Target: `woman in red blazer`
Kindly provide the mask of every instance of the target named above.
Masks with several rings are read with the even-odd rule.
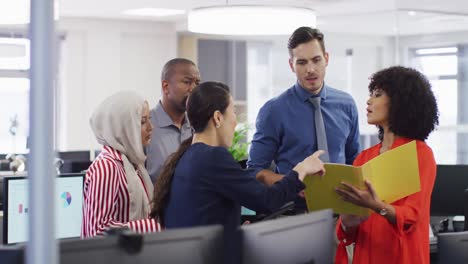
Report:
[[[351,215],[341,215],[336,228],[339,244],[335,259],[335,263],[348,263],[348,255],[345,247],[354,243],[353,264],[383,263],[430,263],[429,248],[429,225],[431,196],[436,174],[436,164],[431,148],[424,142],[438,123],[438,110],[436,100],[432,92],[430,83],[422,74],[415,70],[402,67],[392,67],[378,72],[373,75],[369,85],[370,97],[367,103],[367,123],[378,126],[380,143],[362,152],[354,162],[354,166],[359,166],[387,151],[416,139],[420,175],[421,191],[389,204],[379,199],[370,183],[366,181],[367,189],[361,190],[346,183],[335,191],[345,200],[354,204],[375,211],[367,218]]]

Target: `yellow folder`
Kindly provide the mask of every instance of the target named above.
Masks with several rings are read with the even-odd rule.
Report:
[[[305,177],[304,184],[306,185],[305,196],[309,211],[314,211],[332,207],[335,213],[343,214],[364,215],[368,215],[372,212],[366,208],[360,207],[345,201],[334,191],[336,187],[345,188],[340,182],[346,182],[362,189],[366,188],[364,181],[367,179],[373,186],[379,198],[387,203],[391,203],[414,193],[420,191],[420,183],[417,152],[416,147],[416,141],[413,141],[386,152],[378,156],[361,166],[354,166],[329,163],[325,164],[326,174],[322,177],[313,175]]]

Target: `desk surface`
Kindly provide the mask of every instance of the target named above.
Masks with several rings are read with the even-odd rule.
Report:
[[[27,176],[27,171],[19,172],[14,173],[13,171],[0,171],[0,176]]]

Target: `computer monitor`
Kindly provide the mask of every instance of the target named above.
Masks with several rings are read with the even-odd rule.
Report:
[[[4,177],[4,175],[0,175],[0,210],[3,210],[4,194],[4,185],[3,183],[5,175]]]
[[[468,232],[452,232],[450,233],[439,233],[438,240],[438,263],[464,264],[468,263]]]
[[[218,225],[213,226],[199,227],[168,230],[160,233],[151,234],[144,236],[144,245],[142,251],[138,254],[137,259],[144,263],[149,263],[154,262],[156,256],[157,263],[178,263],[209,264],[222,263],[224,255],[223,253],[224,249],[223,226]]]
[[[17,264],[21,264],[25,263],[25,254],[24,246],[20,245],[15,245],[17,246],[0,246],[0,263]]]
[[[56,187],[54,196],[56,200],[56,232],[57,238],[64,238],[79,237],[81,230],[82,214],[83,192],[84,174],[63,174],[56,178]],[[28,214],[29,212],[28,181],[27,177],[6,177],[4,180],[4,205],[3,228],[3,244],[11,244],[25,242],[28,238]]]
[[[0,211],[3,211],[4,195],[4,183],[3,185],[4,179],[5,177],[24,176],[27,174],[24,172],[17,172],[15,173],[11,171],[0,171]]]
[[[60,263],[65,264],[100,263],[126,264],[149,263],[156,263],[161,264],[168,263],[182,263],[205,264],[223,263],[223,227],[219,225],[203,227],[172,229],[157,233],[142,235],[125,233],[105,237],[86,240],[66,240],[60,242]]]
[[[88,170],[92,163],[91,161],[79,161],[65,160],[60,170],[61,173],[80,173],[85,171]]]
[[[57,152],[57,157],[63,160],[83,161],[89,161],[90,159],[90,151],[88,150],[84,151],[71,151]]]
[[[242,226],[242,253],[243,263],[275,264],[276,263],[326,263],[324,264],[333,263],[334,241],[334,226],[332,210],[328,209],[301,215],[293,216]]]
[[[467,187],[468,189],[468,165],[437,165],[437,174],[431,198],[431,216],[447,216],[464,215],[464,192]]]
[[[124,259],[126,255],[125,251],[121,250],[119,246],[119,237],[115,236],[105,236],[82,240],[77,238],[65,240],[59,242],[60,262],[62,264],[105,263],[112,263],[114,264],[125,263]]]

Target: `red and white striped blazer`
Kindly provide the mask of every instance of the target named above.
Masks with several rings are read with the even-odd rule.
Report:
[[[161,231],[161,227],[158,221],[154,219],[142,219],[129,222],[130,203],[130,199],[127,185],[127,181],[122,159],[120,152],[108,146],[104,146],[100,154],[93,162],[86,173],[84,187],[83,217],[81,235],[82,238],[87,238],[102,235],[104,231],[114,227],[126,227],[139,233],[148,233]],[[139,172],[137,173],[144,187],[144,185]]]

